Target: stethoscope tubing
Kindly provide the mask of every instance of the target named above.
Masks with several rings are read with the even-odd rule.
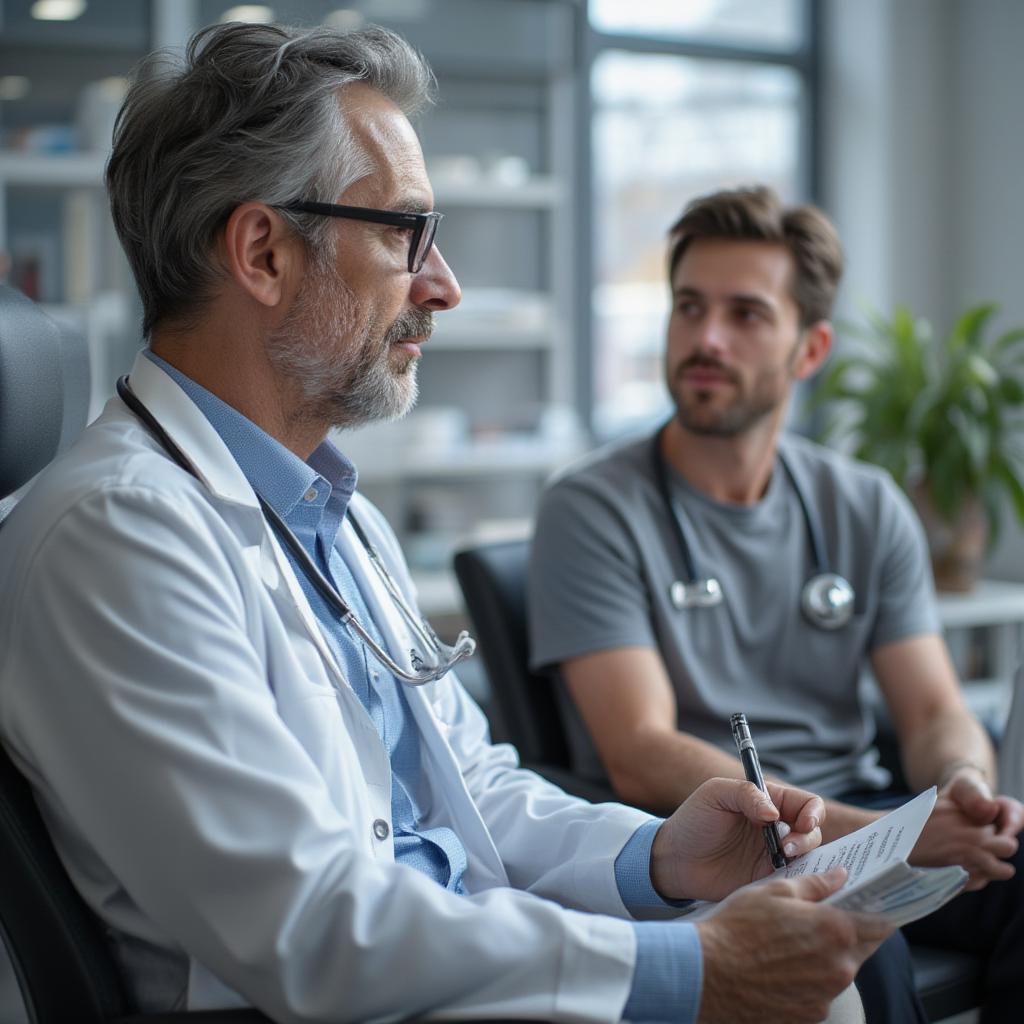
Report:
[[[449,672],[456,663],[471,655],[475,648],[475,641],[463,630],[453,648],[444,645],[425,621],[414,614],[350,507],[346,515],[397,609],[422,644],[437,656],[437,663],[430,668],[416,652],[412,652],[413,674],[395,661],[364,627],[277,512],[257,490],[253,489],[263,514],[281,541],[289,549],[306,577],[341,623],[356,634],[379,663],[404,683],[415,686],[437,681]],[[172,439],[154,415],[132,389],[127,375],[117,380],[117,395],[142,422],[171,458],[190,475],[198,478],[197,471],[178,444]]]
[[[811,514],[810,507],[799,481],[782,450],[777,449],[777,460],[784,470],[800,506],[811,551],[814,568],[812,577],[805,583],[801,597],[801,609],[812,624],[822,629],[831,630],[845,625],[853,611],[854,589],[847,580],[829,567],[823,536],[819,524]],[[657,486],[687,575],[682,590],[689,588],[711,594],[712,599],[693,603],[710,607],[721,602],[721,587],[715,578],[702,576],[686,535],[683,511],[671,490],[667,461],[662,454],[660,446],[666,423],[655,433],[651,443],[651,456]],[[833,589],[842,607],[832,614],[817,609]],[[680,585],[677,581],[670,590],[673,594]]]

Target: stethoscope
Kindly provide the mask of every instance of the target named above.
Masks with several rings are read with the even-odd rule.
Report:
[[[797,479],[780,449],[777,459],[785,471],[802,510],[814,562],[814,572],[802,588],[800,604],[803,615],[813,625],[824,630],[838,630],[848,623],[854,611],[855,591],[847,579],[829,569],[819,525],[811,515],[809,506]],[[669,590],[670,601],[678,609],[715,607],[723,602],[722,584],[713,576],[705,576],[700,573],[686,536],[683,511],[671,491],[667,466],[660,447],[662,429],[654,435],[651,450],[656,479],[662,499],[670,514],[669,518],[686,571],[687,579],[672,581]]]
[[[331,583],[320,570],[295,535],[258,490],[256,495],[264,515],[292,554],[304,574],[342,624],[349,628],[383,667],[407,684],[417,686],[439,680],[458,663],[474,653],[476,643],[466,630],[459,633],[454,646],[445,645],[436,635],[426,619],[414,612],[350,508],[346,511],[350,522],[396,608],[432,660],[428,662],[415,650],[410,651],[411,672],[396,662],[366,630]],[[198,474],[185,454],[132,389],[126,375],[117,380],[117,395],[143,423],[176,463],[197,479]]]

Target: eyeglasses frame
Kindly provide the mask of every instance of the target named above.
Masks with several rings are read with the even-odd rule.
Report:
[[[287,211],[357,220],[407,228],[412,231],[407,266],[409,273],[419,273],[434,243],[438,222],[445,216],[438,212],[412,213],[311,201],[299,201],[278,207]],[[422,256],[417,265],[416,254],[425,232],[429,232],[428,244],[424,248]]]

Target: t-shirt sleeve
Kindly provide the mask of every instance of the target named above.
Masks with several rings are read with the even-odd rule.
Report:
[[[883,544],[878,581],[878,611],[869,646],[873,650],[895,641],[914,635],[939,633],[941,628],[937,612],[929,553],[924,531],[917,515],[905,494],[890,480],[885,480],[880,494],[879,539]]]
[[[540,505],[530,557],[528,588],[528,617],[532,668],[539,670],[573,657],[624,646],[657,646],[651,623],[649,595],[643,577],[637,544],[622,511],[591,485],[570,478],[554,484],[545,494]]]

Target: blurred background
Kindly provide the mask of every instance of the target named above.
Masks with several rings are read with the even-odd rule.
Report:
[[[465,288],[461,308],[440,318],[421,367],[422,401],[408,419],[341,436],[340,443],[359,465],[362,489],[385,510],[406,546],[426,613],[446,632],[465,615],[450,569],[451,552],[469,538],[526,533],[540,487],[549,474],[592,446],[651,426],[668,413],[660,360],[668,301],[664,272],[664,233],[690,197],[719,187],[767,181],[788,200],[817,201],[838,224],[849,259],[836,317],[855,321],[867,306],[888,315],[901,303],[943,331],[972,303],[994,301],[999,330],[1024,323],[1021,190],[1024,5],[1017,0],[408,0],[276,0],[268,5],[233,5],[222,0],[0,0],[0,275],[89,339],[96,413],[139,348],[140,307],[109,221],[101,180],[113,121],[132,65],[152,48],[179,48],[197,27],[228,19],[356,28],[371,21],[395,28],[426,54],[440,79],[439,102],[418,124],[443,224],[438,241]],[[969,631],[1003,626],[1001,673],[1019,656],[1024,548],[1019,524],[1010,518],[982,573],[1009,585],[947,600],[947,623],[965,633],[957,652],[965,676],[992,674]],[[471,663],[465,680],[486,701],[486,682]]]

